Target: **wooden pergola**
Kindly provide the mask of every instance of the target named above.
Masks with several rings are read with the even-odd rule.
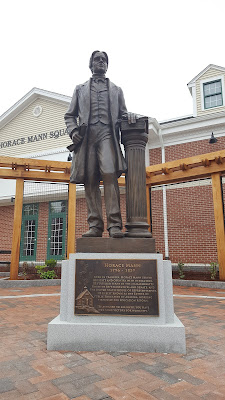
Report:
[[[69,187],[68,204],[68,221],[67,244],[67,259],[70,253],[75,253],[75,227],[76,205],[76,185],[70,183],[70,162],[63,162],[21,158],[7,157],[0,156],[0,178],[7,179],[16,179],[16,186],[14,216],[10,279],[18,279],[18,272],[20,249],[23,199],[24,180],[58,182],[68,183]],[[212,183],[217,248],[220,279],[225,280],[225,236],[221,178],[225,173],[225,150],[206,154],[188,158],[151,166],[146,168],[146,184],[148,220],[150,224],[150,205],[149,188],[153,186],[172,183],[182,182],[211,177]],[[118,181],[120,186],[125,186],[125,179],[123,175]]]

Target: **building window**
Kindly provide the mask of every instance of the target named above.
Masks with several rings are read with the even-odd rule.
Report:
[[[36,256],[37,238],[38,216],[38,204],[27,204],[23,206],[22,223],[21,237],[20,256],[20,260],[25,260],[29,261],[35,260]]]
[[[33,215],[39,214],[38,213],[38,204],[26,204],[25,206],[24,204],[23,211],[24,216]]]
[[[208,82],[203,84],[204,100],[204,108],[207,109],[215,107],[222,106],[223,105],[222,90],[222,85],[221,80],[215,80],[217,81]]]
[[[65,248],[66,226],[66,201],[56,201],[54,202],[50,202],[49,209],[49,219],[48,236],[48,240],[47,257],[57,259],[65,259]]]

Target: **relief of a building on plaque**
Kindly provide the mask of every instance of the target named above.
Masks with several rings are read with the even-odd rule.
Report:
[[[78,295],[75,302],[76,310],[79,314],[79,311],[82,311],[82,313],[86,312],[87,313],[99,313],[94,307],[94,298],[86,286],[85,286],[83,291]]]

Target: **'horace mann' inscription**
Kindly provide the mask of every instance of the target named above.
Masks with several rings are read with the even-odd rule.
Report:
[[[133,262],[113,260],[109,261],[103,260],[76,260],[76,272],[75,313],[80,314],[106,314],[141,315],[158,315],[157,271],[156,260],[138,260],[138,262]]]

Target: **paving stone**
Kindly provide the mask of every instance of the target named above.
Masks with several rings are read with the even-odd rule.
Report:
[[[184,372],[181,372],[176,374],[177,378],[185,380],[187,382],[191,383],[193,385],[199,385],[204,383],[204,381],[193,376]]]
[[[46,334],[41,332],[36,331],[32,331],[28,334],[34,339],[46,339]]]
[[[20,392],[17,390],[12,390],[7,392],[1,393],[0,394],[0,400],[15,400],[20,399]]]
[[[77,367],[78,366],[80,366],[85,365],[90,363],[90,361],[89,360],[81,359],[79,360],[72,361],[72,360],[68,363],[65,364],[65,366],[71,369],[73,369]]]
[[[102,400],[109,399],[109,396],[102,390],[95,385],[93,384],[91,385],[89,385],[84,388],[84,393],[92,400]]]
[[[58,386],[60,390],[61,391],[65,394],[70,398],[75,398],[84,394],[84,392],[82,388],[78,388],[76,387],[71,383],[63,383]]]
[[[113,386],[111,387],[105,388],[104,391],[115,400],[133,400],[134,398],[135,397],[131,396],[125,392],[121,390],[115,386]]]
[[[154,365],[148,365],[144,363],[139,362],[139,363],[128,365],[128,366],[123,369],[125,369],[130,372],[138,369],[142,369],[166,381],[167,382],[172,384],[177,382],[178,380],[179,379],[175,376],[163,371],[163,369],[168,365],[161,363],[157,363]]]
[[[171,374],[161,371],[154,371],[156,372],[152,372],[152,374],[165,381],[171,384],[173,384],[179,381],[179,380],[180,379],[175,376]]]
[[[27,381],[21,380],[23,381],[15,382],[15,386],[19,392],[23,395],[24,395],[36,392],[38,391],[38,388],[34,385],[33,385],[28,381]]]
[[[152,393],[152,395],[156,398],[160,400],[173,400],[178,399],[178,397],[168,393],[161,389],[157,389],[159,390],[154,390]]]
[[[38,383],[35,385],[38,390],[45,396],[55,395],[60,393],[59,387],[58,389],[52,382],[46,381],[48,382],[42,382]]]
[[[90,352],[46,351],[47,324],[59,313],[59,297],[16,298],[16,293],[14,293],[15,298],[4,301],[4,309],[1,313],[0,370],[0,388],[4,387],[4,392],[0,392],[0,400],[103,400],[107,399],[120,400],[145,400],[155,399],[208,400],[225,399],[225,389],[223,384],[225,372],[225,344],[224,339],[225,317],[225,300],[197,298],[174,298],[176,313],[186,327],[187,349],[187,355],[128,352]],[[174,287],[175,294],[183,294],[220,296],[215,289]],[[56,287],[22,288],[19,294],[56,293]],[[2,295],[12,294],[9,289],[3,289]],[[0,298],[0,308],[3,303]]]
[[[153,400],[156,398],[154,397],[145,391],[137,387],[135,387],[133,388],[128,390],[128,393],[136,399],[141,400]]]
[[[141,369],[145,369],[146,364],[145,364],[142,362],[135,362],[137,363],[130,364],[124,367],[123,369],[129,372],[130,372]]]
[[[0,393],[2,393],[10,391],[16,389],[16,388],[13,382],[8,378],[2,378],[4,379],[0,379]]]
[[[75,373],[58,378],[52,380],[53,384],[57,386],[61,384],[72,382],[70,383],[74,383],[79,380],[80,382],[82,378],[88,380],[88,378],[94,377],[92,379],[95,381],[101,380],[101,377],[100,377],[93,372],[91,371],[87,371],[90,373],[85,376],[83,374]],[[90,383],[92,383],[91,381]]]
[[[89,361],[77,353],[73,352],[67,352],[69,353],[64,353],[64,356],[70,360],[70,362],[73,361],[73,362],[76,361],[85,361],[83,362],[87,363],[91,362]]]

